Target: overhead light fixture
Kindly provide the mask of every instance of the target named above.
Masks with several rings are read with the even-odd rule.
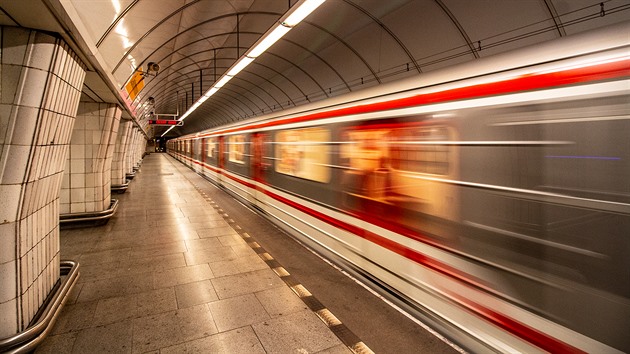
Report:
[[[282,25],[290,27],[294,27],[306,17],[321,5],[325,0],[307,0],[299,5],[294,12],[291,13],[282,23]]]
[[[232,76],[229,76],[225,75],[218,81],[217,81],[213,87],[217,88],[218,89],[222,87],[230,80],[231,80]]]
[[[252,49],[237,61],[204,95],[199,98],[197,102],[190,107],[178,120],[181,121],[188,117],[192,112],[227,83],[230,79],[236,75],[268,49],[294,27],[322,4],[326,0],[302,0],[293,6],[284,20],[280,20],[273,29],[269,31],[254,45]],[[176,126],[172,126],[162,134],[162,137]]]
[[[286,27],[282,25],[278,25],[273,31],[260,42],[247,54],[248,57],[255,58],[259,56],[264,52],[272,45],[285,35],[292,27]]]
[[[213,87],[205,93],[203,97],[209,98],[211,96],[218,91],[218,89],[217,87]]]
[[[228,71],[226,75],[230,76],[234,76],[242,70],[254,60],[254,58],[252,58],[244,56],[238,61],[236,65],[235,65]]]

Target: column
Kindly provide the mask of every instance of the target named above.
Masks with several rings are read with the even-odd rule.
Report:
[[[139,130],[136,145],[136,158],[135,167],[138,168],[140,167],[142,161],[146,151],[146,140],[144,134],[142,134]]]
[[[61,192],[60,212],[65,218],[70,214],[78,214],[104,211],[109,209],[111,200],[111,168],[115,143],[122,111],[115,104],[105,103],[81,102],[79,106],[71,141]]]
[[[1,59],[0,70],[0,299],[0,339],[24,331],[60,277],[59,228],[59,195],[66,158],[85,73],[85,68],[78,58],[62,40],[47,33],[21,28],[0,26]]]
[[[125,154],[125,170],[126,174],[132,174],[133,172],[133,159],[134,157],[133,150],[135,138],[136,128],[132,126],[128,133],[129,135],[128,142]]]
[[[111,182],[112,186],[121,186],[126,184],[125,151],[126,150],[129,136],[128,133],[133,124],[129,119],[121,122],[117,136],[112,165]]]

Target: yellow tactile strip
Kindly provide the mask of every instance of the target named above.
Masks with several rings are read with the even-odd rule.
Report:
[[[267,264],[287,285],[329,328],[351,351],[357,354],[373,354],[374,352],[366,345],[335,316],[301,284],[296,281],[292,275],[259,244],[255,240],[253,237],[246,232],[216,203],[204,192],[197,185],[191,181],[195,188],[213,208],[219,212],[225,220]]]

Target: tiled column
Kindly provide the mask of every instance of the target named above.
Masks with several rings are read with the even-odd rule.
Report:
[[[138,132],[137,127],[132,127],[129,132],[129,136],[128,140],[129,140],[125,154],[125,159],[126,173],[133,174],[133,169],[135,162],[135,143]]]
[[[60,214],[69,214],[104,211],[109,208],[111,200],[111,167],[115,143],[122,111],[115,104],[103,103],[81,102],[77,115],[62,185],[60,210]]]
[[[59,237],[59,194],[63,171],[82,87],[85,71],[82,63],[63,41],[48,34],[22,28],[0,26],[0,90],[1,94],[0,109],[0,338],[10,336],[25,329],[53,287],[60,280]]]
[[[136,159],[135,166],[139,167],[146,151],[146,140],[144,134],[142,134],[139,130],[138,133],[136,144],[136,156],[135,161]]]
[[[125,152],[127,145],[129,136],[128,134],[133,125],[131,121],[127,120],[121,122],[118,131],[112,164],[111,183],[113,185],[123,185],[126,183]]]
[[[134,135],[132,151],[132,168],[137,168],[138,166],[138,151],[139,145],[138,143],[140,134],[141,134],[138,128],[137,128],[135,129],[134,130]]]

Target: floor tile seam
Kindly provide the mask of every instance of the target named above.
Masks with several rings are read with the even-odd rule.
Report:
[[[267,263],[269,267],[315,314],[331,331],[345,345],[355,354],[373,354],[373,351],[329,310],[318,300],[301,284],[296,281],[292,275],[283,267],[250,235],[243,229],[216,203],[194,182],[192,182],[188,176],[189,174],[204,183],[209,181],[198,175],[191,167],[185,166],[190,170],[182,174],[195,188],[214,209],[217,210],[230,225],[238,226],[238,230],[234,229],[252,249]],[[172,165],[173,163],[170,156],[168,156]]]
[[[187,265],[166,268],[164,269],[144,271],[136,273],[124,273],[121,275],[117,275],[109,277],[102,277],[80,281],[78,283],[83,285],[96,283],[99,282],[105,282],[109,283],[113,279],[121,279],[126,277],[130,277],[134,278],[142,276],[149,276],[154,280],[153,276],[160,276],[168,272],[176,270],[180,270],[186,268],[207,265],[209,266],[209,263],[201,263],[199,264]],[[157,290],[165,288],[169,288],[164,286],[158,287],[153,286],[152,290]],[[134,292],[126,295],[141,293],[146,291],[142,291],[140,292]],[[213,277],[207,279],[213,279],[217,277]],[[89,300],[84,302],[90,302]],[[102,299],[98,299],[97,301]]]
[[[224,331],[219,331],[204,337],[187,340],[183,342],[177,343],[163,347],[158,348],[157,351],[161,351],[163,349],[167,349],[184,345],[207,338],[216,337],[223,334],[244,329],[246,328],[250,328],[252,332],[256,335],[256,338],[259,342],[261,346],[264,350],[264,347],[258,335],[251,325],[243,326]]]
[[[111,322],[95,323],[89,327],[80,329],[77,331],[81,331],[86,329],[100,327],[107,326],[127,321],[132,322],[132,328],[134,321],[146,318],[155,316],[162,315],[173,312],[174,314],[178,310],[182,310],[179,308],[157,312],[148,314],[136,315],[116,320]],[[131,295],[137,295],[136,293]],[[94,317],[93,320],[94,322]]]
[[[131,348],[132,354],[134,347],[134,330],[137,330],[137,321],[138,321],[155,316],[163,315],[169,313],[175,314],[178,311],[183,309],[178,308],[170,310],[140,316],[134,316],[121,319],[116,321],[103,323],[94,324],[94,314],[92,317],[92,321],[88,327],[77,328],[72,330],[56,333],[55,336],[60,335],[70,335],[74,334],[78,337],[82,332],[91,330],[95,328],[110,326],[125,322],[129,322],[131,329]],[[206,337],[202,337],[192,339],[172,344],[165,347],[161,347],[156,350],[158,350],[169,347],[179,345],[201,339]],[[219,334],[217,325],[213,317],[213,322],[217,331],[209,336],[205,336],[208,337]],[[206,310],[210,312],[209,308],[206,304]],[[76,338],[72,349],[73,350],[76,343]],[[100,300],[97,300],[97,305]]]

